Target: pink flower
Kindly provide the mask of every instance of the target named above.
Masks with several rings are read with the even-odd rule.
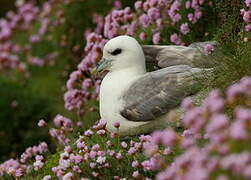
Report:
[[[72,152],[72,150],[70,146],[65,146],[64,151],[70,153]]]
[[[164,155],[168,155],[172,153],[172,151],[170,147],[168,147],[164,149],[163,153]]]
[[[160,13],[158,9],[156,8],[151,8],[147,11],[147,15],[152,19],[155,20],[159,18],[160,18]]]
[[[135,9],[138,10],[142,9],[143,5],[142,1],[136,1],[134,5]]]
[[[83,123],[81,121],[77,121],[77,124],[76,124],[79,128],[83,127]]]
[[[157,145],[150,143],[145,143],[144,146],[145,154],[149,156],[150,156],[156,153],[159,149]]]
[[[162,136],[162,134],[163,136],[162,131],[155,131],[152,133],[152,137],[151,141],[152,143],[157,145],[161,144]]]
[[[180,29],[181,33],[185,35],[186,34],[190,32],[190,30],[188,24],[189,23],[183,23],[182,25],[181,23]]]
[[[78,173],[82,173],[82,171],[79,166],[73,166],[72,169],[73,171]]]
[[[189,9],[191,7],[191,3],[190,0],[186,1],[186,5],[185,3],[186,9]]]
[[[251,18],[251,10],[247,10],[249,11],[245,11],[243,15],[243,19],[245,22],[249,22]]]
[[[96,163],[92,162],[90,164],[90,168],[93,169],[97,168],[96,167]]]
[[[141,164],[144,169],[144,170],[148,171],[153,170],[153,166],[151,165],[153,165],[150,160],[146,160],[141,163]]]
[[[248,138],[248,132],[246,131],[244,123],[241,121],[237,121],[233,123],[230,127],[230,135],[233,139],[240,140],[244,140]]]
[[[90,154],[90,158],[94,159],[97,155],[97,152],[95,151],[90,151],[89,156]]]
[[[165,130],[162,134],[161,140],[164,146],[165,145],[167,147],[169,147],[173,145],[174,145],[174,144],[177,140],[177,136],[176,132],[172,131],[174,130],[169,129],[167,130]]]
[[[33,163],[34,169],[34,170],[38,170],[42,168],[44,165],[44,163],[42,161],[38,160]]]
[[[44,160],[44,157],[41,155],[37,155],[35,158],[36,161],[40,161]]]
[[[190,22],[194,22],[194,15],[191,13],[188,14],[188,19]]]
[[[144,14],[140,16],[140,22],[143,26],[144,27],[146,28],[147,27],[150,25],[150,20],[149,16],[148,16],[145,14]]]
[[[98,130],[97,133],[99,135],[105,135],[106,133],[106,131],[102,129],[100,130]]]
[[[106,152],[104,151],[98,151],[97,154],[99,156],[105,156],[106,154]]]
[[[235,83],[237,84],[233,84],[232,86],[228,87],[226,92],[227,98],[228,101],[233,102],[234,100],[245,92],[245,87],[243,85],[239,84]]]
[[[112,150],[107,153],[111,156],[113,156],[117,153],[113,150]]]
[[[40,120],[38,123],[38,126],[41,127],[45,127],[46,126],[46,122],[44,120]]]
[[[84,132],[84,135],[89,137],[93,135],[93,131],[92,130],[88,130]]]
[[[98,151],[100,149],[100,145],[98,144],[96,144],[92,146],[92,150],[94,151]]]
[[[107,122],[108,121],[104,120],[101,119],[97,124],[92,127],[95,129],[104,129],[107,123]]]
[[[244,168],[243,173],[243,175],[247,178],[251,178],[251,165],[248,165],[248,166]],[[250,3],[251,4],[251,0]],[[251,6],[251,5],[250,5],[250,6]]]
[[[56,127],[60,127],[71,128],[73,125],[71,120],[59,114],[54,118],[54,125],[55,123]]]
[[[247,7],[251,7],[251,0],[245,0],[245,1]]]
[[[92,172],[93,177],[98,177],[99,175],[100,174],[96,172]]]
[[[142,40],[146,40],[147,36],[145,32],[141,32],[139,36],[140,39]]]
[[[140,176],[139,171],[134,171],[132,175],[132,177],[137,178],[141,177]]]
[[[84,158],[82,156],[78,155],[77,155],[75,156],[74,157],[74,161],[77,165],[78,164],[84,161]]]
[[[63,176],[62,179],[63,180],[72,180],[74,176],[73,173],[69,172]]]
[[[251,30],[251,25],[246,25],[245,27],[245,31],[250,32]]]
[[[82,88],[85,89],[89,89],[92,85],[92,80],[90,79],[85,79],[82,84]]]
[[[86,146],[84,142],[79,141],[78,143],[77,141],[77,148],[80,149],[84,149]]]
[[[177,36],[179,35],[175,33],[170,36],[170,41],[173,43],[177,45],[180,45],[181,44],[181,40],[179,36]]]
[[[240,107],[236,107],[235,110],[235,115],[237,119],[245,122],[251,119],[251,110],[246,108]]]
[[[117,153],[115,157],[117,157],[115,158],[119,160],[123,159],[123,155],[119,152],[120,153]]]
[[[140,165],[138,161],[136,160],[132,162],[132,167],[134,168],[138,168]]]
[[[30,38],[30,42],[32,43],[36,43],[40,41],[41,39],[39,35],[32,35]]]
[[[161,32],[158,32],[154,34],[153,37],[153,43],[155,44],[159,44],[160,40],[161,40],[160,33]]]
[[[120,122],[116,122],[112,125],[116,128],[119,128],[120,126]]]
[[[215,50],[215,47],[214,46],[210,44],[206,44],[204,49],[206,54],[208,55],[212,54]]]
[[[105,164],[106,160],[106,157],[100,156],[99,156],[96,161],[97,163],[103,165],[101,164]]]
[[[116,9],[120,9],[122,6],[122,5],[121,1],[117,0],[114,2],[114,5]]]
[[[188,110],[192,109],[194,106],[192,98],[188,97],[184,99],[183,100],[181,106],[183,109]]]
[[[44,176],[42,180],[51,180],[53,178],[49,175],[45,175],[47,176]]]
[[[128,147],[127,143],[123,141],[122,143],[121,141],[121,147],[125,149]]]

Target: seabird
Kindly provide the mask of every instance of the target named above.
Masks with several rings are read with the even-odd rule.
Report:
[[[101,83],[100,92],[100,113],[101,119],[107,120],[107,124],[106,128],[111,132],[118,132],[121,136],[138,135],[136,134],[148,133],[158,128],[168,127],[169,123],[166,117],[168,112],[178,106],[181,102],[183,98],[198,92],[200,88],[198,78],[202,76],[206,72],[211,71],[211,69],[198,68],[184,62],[189,60],[186,55],[179,57],[179,63],[173,64],[172,65],[155,71],[149,72],[146,71],[146,59],[142,48],[138,42],[133,38],[128,36],[118,36],[108,41],[105,45],[103,51],[103,56],[101,60],[98,64],[96,70],[98,72],[108,71]],[[162,49],[159,47],[154,49],[151,57],[156,57]],[[145,47],[148,52],[152,49],[150,45]],[[119,123],[120,127],[118,128],[114,127],[114,123]]]

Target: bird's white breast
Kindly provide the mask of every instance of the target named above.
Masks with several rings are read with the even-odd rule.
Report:
[[[119,71],[117,72],[110,72],[106,75],[101,84],[100,95],[100,112],[101,118],[107,120],[107,128],[109,131],[116,132],[116,128],[113,126],[115,122],[120,122],[120,126],[119,130],[121,134],[127,134],[126,131],[130,130],[130,128],[136,127],[140,125],[145,124],[145,122],[137,122],[129,121],[120,115],[120,111],[124,108],[124,103],[122,98],[123,92],[125,92],[130,86],[139,76],[135,75],[136,74],[131,74],[125,71]]]

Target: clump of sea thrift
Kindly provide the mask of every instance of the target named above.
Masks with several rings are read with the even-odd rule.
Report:
[[[44,157],[41,155],[48,152],[48,147],[46,143],[44,141],[37,146],[34,146],[27,148],[23,154],[22,154],[20,159],[15,159],[17,160],[11,159],[6,161],[1,164],[0,165],[0,177],[5,175],[7,174],[13,177],[18,178],[23,176],[31,172],[33,170],[31,169],[37,170],[41,169],[44,165]]]
[[[70,142],[70,140],[68,136],[72,131],[73,133],[73,124],[72,120],[61,115],[57,115],[54,119],[54,124],[56,128],[51,128],[49,131],[50,136],[54,138],[58,141],[58,143],[65,146],[69,144]]]
[[[47,127],[44,120],[40,120],[38,124],[42,128],[49,128],[49,134],[58,141],[55,142],[61,150],[57,165],[51,168],[51,172],[42,178],[45,180],[49,180],[56,176],[59,179],[88,179],[99,178],[110,179],[110,173],[105,174],[112,169],[115,169],[117,173],[113,174],[115,178],[120,179],[126,178],[127,179],[139,177],[149,179],[151,179],[152,175],[149,176],[148,172],[152,173],[155,168],[151,163],[155,161],[153,157],[149,162],[143,154],[143,147],[148,143],[151,138],[149,135],[145,136],[136,137],[132,139],[121,139],[119,134],[111,133],[106,130],[106,125],[107,121],[102,119],[96,123],[89,129],[86,130],[75,140],[71,138],[74,134],[74,130],[79,128],[70,119],[58,114],[54,119],[54,127]],[[21,156],[20,160],[15,160],[11,159],[0,165],[0,176],[10,175],[14,177],[24,177],[33,171],[40,173],[43,168],[50,160],[44,153],[48,152],[48,148],[47,144],[43,142],[38,146],[29,147]],[[124,174],[121,168],[129,165],[133,165],[128,167],[127,168],[128,173]],[[119,129],[120,124],[118,123],[113,124]],[[121,164],[120,167],[116,165]]]
[[[65,146],[64,151],[60,154],[60,158],[58,162],[58,165],[52,168],[53,173],[59,178],[63,179],[69,176],[79,179],[83,178],[87,178],[91,179],[96,178],[110,179],[109,171],[113,169],[118,173],[113,174],[115,179],[131,178],[136,177],[149,178],[145,172],[154,170],[143,161],[147,159],[145,157],[137,158],[137,156],[142,156],[143,152],[143,147],[145,143],[149,142],[150,136],[139,136],[141,137],[130,141],[125,141],[121,140],[118,134],[108,132],[105,128],[106,124],[106,120],[101,120],[94,124],[92,128],[86,130],[75,142],[73,147]],[[132,173],[127,173],[124,177],[121,167],[127,164],[132,164],[132,167],[127,167],[127,171]],[[115,127],[119,128],[119,123],[115,123]],[[104,142],[99,144],[96,142]],[[105,172],[109,172],[106,175]]]
[[[55,5],[53,0],[44,3],[42,7],[37,6],[35,2],[29,1],[17,0],[16,3],[17,12],[11,11],[7,12],[6,17],[1,19],[0,20],[0,71],[15,70],[22,73],[27,71],[29,66],[43,66],[46,64],[50,64],[55,56],[55,52],[51,52],[51,54],[48,54],[43,58],[33,55],[32,50],[32,46],[33,44],[41,42],[44,37],[46,32],[48,32],[48,29],[51,22],[49,16],[54,5]],[[24,32],[26,33],[30,31],[35,22],[35,21],[40,24],[40,27],[36,33],[37,34],[31,34],[28,41],[24,44],[12,40],[13,36],[18,32]],[[59,23],[64,17],[62,16],[52,23]],[[21,55],[26,55],[25,61],[21,61]]]
[[[183,121],[184,126],[186,130],[181,134],[169,129],[162,131],[157,131],[153,133],[150,143],[145,148],[145,153],[152,158],[156,158],[152,166],[157,168],[159,172],[156,176],[157,180],[188,179],[207,179],[225,177],[227,180],[232,178],[236,179],[240,178],[247,179],[251,178],[250,168],[251,166],[251,154],[250,147],[246,146],[251,139],[250,133],[251,113],[251,106],[250,102],[251,94],[251,77],[245,77],[238,83],[234,84],[227,89],[225,93],[222,93],[218,90],[211,91],[201,106],[195,106],[192,101],[188,98],[184,100],[182,105],[185,110]],[[168,163],[165,159],[163,148],[175,149],[182,153],[175,154],[174,161]]]
[[[251,32],[251,1],[249,0],[245,0],[245,3],[246,7],[240,10],[241,14],[243,18],[243,20],[245,23],[245,31],[249,33]],[[244,41],[248,42],[249,40],[250,42],[250,36],[246,36],[244,39]]]

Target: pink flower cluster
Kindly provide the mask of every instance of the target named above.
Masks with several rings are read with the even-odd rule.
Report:
[[[85,49],[85,57],[79,65],[77,70],[72,73],[67,83],[67,91],[64,98],[65,102],[65,108],[70,111],[75,111],[79,112],[80,110],[90,98],[92,99],[96,99],[99,88],[100,82],[99,80],[91,83],[92,84],[89,88],[83,87],[83,83],[90,73],[101,58],[102,54],[102,50],[106,42],[110,39],[119,35],[127,34],[136,38],[142,41],[151,40],[155,44],[159,44],[160,42],[169,41],[172,43],[179,45],[185,45],[181,37],[188,35],[191,27],[201,19],[203,14],[203,7],[210,7],[213,3],[209,0],[189,0],[182,2],[179,0],[148,0],[144,1],[136,1],[135,4],[134,10],[129,7],[122,9],[115,8],[107,15],[105,17],[97,15],[94,16],[94,21],[97,25],[92,33],[90,30],[86,31],[86,39],[87,43]],[[162,37],[161,33],[167,28],[172,27],[179,30],[173,32],[172,30],[169,38],[165,39],[166,35]],[[183,19],[181,14],[185,14]]]
[[[158,168],[159,172],[155,178],[159,180],[192,179],[210,179],[213,177],[217,179],[245,178],[250,180],[251,176],[250,166],[251,168],[251,151],[243,144],[248,144],[251,138],[250,134],[251,112],[250,100],[251,94],[251,77],[245,77],[238,83],[234,84],[227,89],[223,96],[219,90],[212,90],[201,106],[195,106],[190,98],[185,99],[182,105],[186,112],[183,118],[183,122],[186,129],[182,135],[170,129],[162,131],[157,131],[152,134],[152,138],[149,144],[145,147],[145,151],[148,156],[152,157],[159,156],[155,165],[164,164]],[[182,153],[176,155],[174,161],[168,163],[164,160],[165,154],[162,147],[181,151]],[[230,109],[234,110],[230,115],[225,112]]]
[[[21,72],[23,72],[26,70],[26,66],[24,63],[20,62],[18,56],[14,53],[18,53],[20,51],[20,47],[16,45],[9,41],[10,42],[1,43],[0,46],[0,71],[5,71],[11,69],[15,69]],[[0,19],[0,24],[2,24],[1,21]]]
[[[10,11],[6,14],[6,18],[0,19],[0,71],[12,70],[16,70],[20,72],[26,72],[28,68],[28,65],[43,66],[46,64],[52,65],[56,54],[57,53],[53,52],[46,54],[44,58],[33,56],[32,53],[32,44],[41,42],[46,36],[49,29],[49,25],[60,25],[65,22],[64,14],[61,10],[53,11],[53,7],[55,10],[59,4],[54,0],[49,0],[48,2],[44,2],[41,7],[36,5],[34,1],[30,1],[16,0],[16,12]],[[27,41],[20,43],[19,40],[15,40],[20,34],[27,34],[29,37]],[[34,32],[33,24],[39,24],[38,32]],[[51,21],[52,12],[56,13],[56,20]],[[66,4],[71,3],[67,0],[62,1]],[[25,57],[23,61],[23,54]]]
[[[60,179],[64,179],[66,180],[75,178],[80,179],[97,178],[101,178],[109,179],[109,174],[103,174],[106,170],[108,171],[112,168],[116,168],[116,164],[124,163],[131,164],[132,167],[130,169],[131,173],[131,177],[140,177],[145,178],[150,180],[150,178],[146,177],[142,174],[140,174],[140,171],[151,171],[155,168],[153,166],[152,168],[153,158],[149,161],[147,160],[143,161],[139,159],[136,159],[137,154],[142,154],[144,144],[149,143],[151,136],[141,136],[136,140],[131,140],[130,142],[122,141],[118,135],[113,133],[109,133],[105,128],[106,124],[106,120],[101,120],[95,124],[94,124],[92,128],[88,129],[74,142],[74,146],[65,145],[62,153],[60,153],[60,157],[58,161],[58,165],[52,168],[52,172]],[[121,173],[118,169],[118,173],[114,175],[114,179],[119,179],[123,178]],[[97,139],[105,143],[96,143]],[[116,123],[116,127],[119,128],[119,127]],[[49,176],[45,176],[44,179],[45,179]]]
[[[28,169],[27,165],[22,164],[18,161],[13,159],[11,159],[6,161],[0,165],[0,176],[4,176],[2,175],[7,174],[14,176],[15,177],[19,177],[23,176],[26,172],[27,167]]]
[[[46,143],[44,141],[37,146],[30,147],[26,149],[26,151],[22,154],[20,159],[18,160],[11,159],[6,161],[1,164],[0,165],[0,177],[5,175],[6,174],[10,175],[17,178],[20,177],[21,177],[30,172],[32,169],[37,170],[43,167],[44,163],[43,162],[43,158],[42,154],[48,152],[48,147]],[[31,164],[32,158],[35,157],[35,161],[34,164]]]
[[[56,138],[59,144],[64,145],[64,146],[69,144],[70,140],[68,136],[73,130],[73,124],[72,120],[69,119],[61,115],[57,115],[54,119],[54,123],[56,127],[57,128],[51,128],[49,131],[50,136],[54,138]]]
[[[245,30],[245,31],[250,32],[251,30],[251,1],[249,0],[245,0],[245,5],[246,3],[247,10],[243,9],[241,9],[241,14],[243,17],[244,22],[246,23]]]
[[[22,51],[24,51],[25,47],[23,47],[19,44],[15,44],[11,39],[11,38],[18,28],[21,31],[26,31],[30,28],[31,22],[32,24],[38,14],[39,9],[32,3],[21,3],[21,1],[17,1],[17,7],[18,9],[16,14],[12,11],[8,12],[5,19],[1,19],[0,22],[0,40],[1,44],[0,51],[0,70],[12,69],[16,69],[22,72],[26,69],[26,65],[20,61],[18,54]]]

